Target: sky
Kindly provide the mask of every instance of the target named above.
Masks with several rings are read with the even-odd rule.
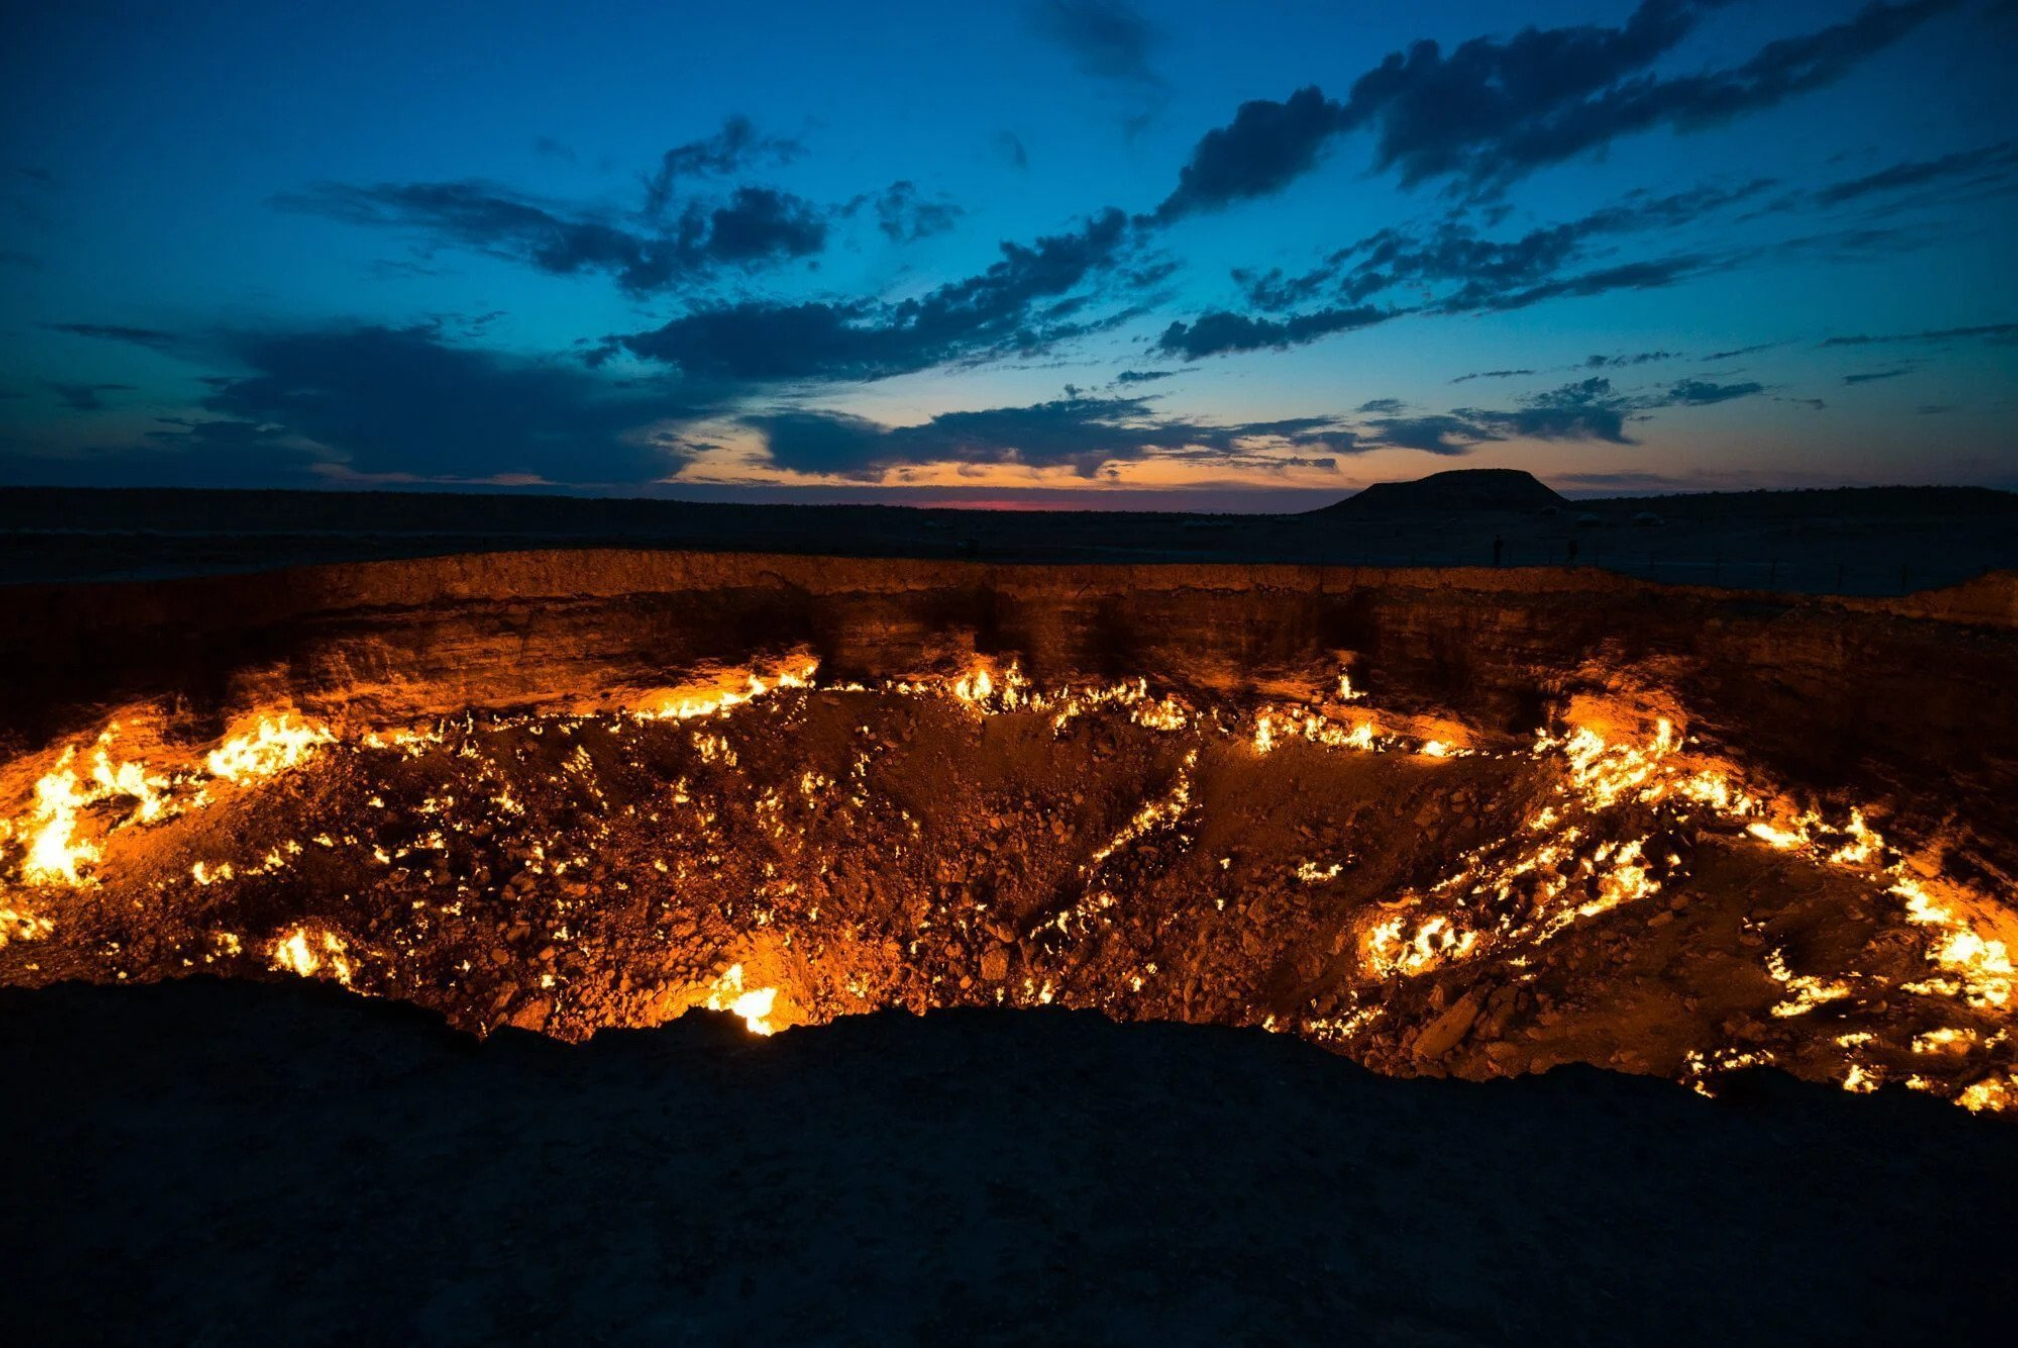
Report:
[[[1930,482],[2018,488],[2018,0],[1430,0],[1408,5],[1309,0],[1052,0],[695,4],[221,3],[42,5],[16,16],[0,78],[0,484],[524,490],[728,500],[1265,511],[1310,508],[1374,482],[1463,467],[1518,467],[1577,495]]]

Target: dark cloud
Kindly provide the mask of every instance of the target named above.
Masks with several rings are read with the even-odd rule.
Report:
[[[666,289],[725,266],[746,267],[810,256],[824,249],[828,228],[826,212],[801,198],[767,187],[741,187],[722,203],[690,202],[667,230],[646,233],[598,216],[539,202],[488,183],[465,181],[362,186],[325,182],[277,199],[276,205],[353,224],[404,229],[419,234],[432,245],[451,244],[527,263],[550,274],[608,273],[628,292],[639,295]]]
[[[1463,374],[1450,380],[1450,384],[1458,384],[1482,378],[1498,379],[1537,374],[1536,370],[1525,368],[1482,371]]]
[[[1116,382],[1123,384],[1135,384],[1160,380],[1175,376],[1177,372],[1160,370],[1150,371],[1124,370],[1117,376]]]
[[[1507,40],[1481,37],[1460,44],[1446,56],[1435,41],[1419,42],[1358,79],[1342,112],[1344,124],[1375,129],[1377,166],[1398,169],[1404,186],[1447,175],[1475,181],[1511,176],[1598,145],[1632,128],[1599,111],[1606,99],[1660,85],[1648,77],[1623,84],[1688,35],[1703,7],[1680,0],[1645,0],[1619,29],[1585,25],[1549,29],[1525,28]]]
[[[179,339],[173,334],[155,329],[125,325],[72,322],[62,323],[45,323],[40,326],[46,330],[99,339],[117,341],[155,349],[175,347]]]
[[[1755,395],[1764,391],[1764,386],[1756,382],[1719,384],[1688,378],[1671,385],[1668,392],[1668,399],[1672,404],[1689,405],[1707,405]]]
[[[1121,0],[1031,0],[1027,9],[1036,32],[1068,51],[1080,72],[1093,78],[1150,89],[1161,89],[1165,83],[1150,62],[1159,37],[1153,26],[1131,5]]]
[[[1852,373],[1842,376],[1842,383],[1846,385],[1855,385],[1883,381],[1903,376],[1912,372],[1912,367],[1902,367],[1893,369]]]
[[[819,209],[794,195],[763,187],[739,187],[727,204],[709,209],[695,206],[683,215],[679,238],[683,250],[694,249],[701,265],[711,262],[746,264],[777,258],[798,258],[817,253],[824,247],[828,225]],[[707,223],[704,230],[689,224],[704,217]]]
[[[2018,166],[2018,142],[2005,141],[1995,145],[1951,153],[1934,159],[1905,161],[1868,175],[1834,184],[1814,192],[1813,199],[1818,205],[1831,206],[1877,194],[1972,176],[1979,182],[2008,177],[2011,169]]]
[[[1536,169],[1596,150],[1621,137],[1660,128],[1687,131],[1713,126],[1829,84],[1958,0],[1926,0],[1866,4],[1855,16],[1812,33],[1769,43],[1738,67],[1667,78],[1638,73],[1687,34],[1706,5],[1679,0],[1645,0],[1622,28],[1529,29],[1504,42],[1476,38],[1443,57],[1434,43],[1419,43],[1404,57],[1396,55],[1356,84],[1347,108],[1352,121],[1378,125],[1377,164],[1399,169],[1404,185],[1449,175],[1478,188],[1502,185]]]
[[[454,480],[531,477],[562,483],[636,484],[666,473],[672,462],[644,434],[654,422],[693,416],[697,409],[681,398],[648,389],[621,389],[569,362],[524,360],[444,343],[433,328],[366,327],[236,334],[223,338],[223,346],[246,373],[219,379],[201,406],[218,420],[163,435],[195,447],[225,437],[242,444],[290,438],[320,448],[322,460],[342,464],[352,473]]]
[[[172,430],[146,432],[149,439],[204,454],[276,448],[291,437],[283,425],[227,419],[199,420],[160,417],[161,424],[177,428]]]
[[[1698,380],[1680,380],[1654,392],[1635,394],[1617,392],[1607,377],[1592,377],[1519,399],[1515,407],[1500,409],[1460,407],[1446,413],[1411,416],[1390,415],[1401,408],[1395,399],[1376,399],[1364,405],[1361,410],[1384,413],[1367,424],[1367,443],[1448,455],[1463,454],[1479,443],[1517,439],[1561,441],[1600,441],[1624,446],[1636,443],[1626,432],[1626,423],[1658,408],[1708,405],[1761,394],[1765,387],[1757,383],[1716,384]]]
[[[1356,410],[1361,413],[1372,413],[1392,415],[1400,412],[1407,406],[1402,400],[1390,397],[1371,399],[1361,404]]]
[[[1282,295],[1313,293],[1335,280],[1338,303],[1277,319],[1224,311],[1212,311],[1189,325],[1175,321],[1159,340],[1158,349],[1194,359],[1211,354],[1293,346],[1411,312],[1450,313],[1511,311],[1553,299],[1594,296],[1618,290],[1655,289],[1735,264],[1734,259],[1706,254],[1682,254],[1611,265],[1565,275],[1549,274],[1579,252],[1573,241],[1550,229],[1513,246],[1462,238],[1445,239],[1432,253],[1408,248],[1385,230],[1357,270],[1345,271],[1336,264],[1347,254],[1337,255],[1324,271],[1283,283],[1275,272],[1250,282],[1247,297],[1266,313]],[[1399,279],[1421,288],[1440,280],[1460,284],[1417,309],[1386,309],[1357,302],[1388,288]]]
[[[569,146],[551,137],[541,136],[535,139],[533,148],[536,154],[561,160],[570,164],[576,163],[578,159],[576,152]]]
[[[737,115],[726,118],[720,131],[711,137],[688,142],[665,151],[658,169],[643,181],[645,193],[643,211],[646,220],[657,222],[669,207],[677,180],[690,177],[728,176],[758,165],[783,165],[803,155],[804,145],[796,139],[760,133],[748,117]]]
[[[1595,353],[1585,361],[1586,368],[1614,368],[1627,367],[1678,358],[1678,354],[1664,350],[1609,356]]]
[[[865,301],[811,301],[792,305],[753,300],[695,309],[655,330],[612,336],[594,354],[598,361],[623,350],[640,359],[677,366],[690,374],[746,381],[873,379],[983,355],[1036,350],[1089,330],[1067,293],[1115,268],[1128,251],[1126,218],[1111,208],[1072,232],[1040,238],[1033,244],[1001,243],[1002,258],[981,273],[893,304]]]
[[[1381,418],[1370,422],[1373,442],[1386,447],[1412,449],[1438,455],[1453,456],[1465,454],[1479,441],[1501,438],[1488,428],[1462,416],[1445,414],[1432,414],[1412,417]]]
[[[1478,194],[1490,193],[1540,168],[1600,150],[1621,137],[1663,128],[1685,132],[1713,126],[1833,82],[1958,0],[1911,0],[1870,3],[1842,23],[1767,44],[1740,65],[1668,78],[1648,70],[1691,32],[1700,16],[1723,0],[1644,0],[1621,27],[1586,25],[1523,29],[1509,38],[1479,37],[1445,52],[1436,41],[1420,41],[1357,78],[1343,103],[1310,86],[1281,103],[1263,100],[1243,104],[1230,125],[1206,132],[1155,218],[1162,222],[1278,191],[1318,163],[1327,142],[1341,133],[1364,128],[1375,134],[1374,166],[1397,171],[1404,187],[1449,178]]]
[[[1306,343],[1328,334],[1367,327],[1397,316],[1397,311],[1366,306],[1329,308],[1279,319],[1257,318],[1225,311],[1208,312],[1188,324],[1174,320],[1158,339],[1156,350],[1193,361],[1212,355],[1268,348],[1281,349]]]
[[[997,133],[996,144],[1012,167],[1020,171],[1028,170],[1029,158],[1026,146],[1020,137],[1011,131],[1004,130]]]
[[[1343,127],[1342,109],[1313,86],[1297,91],[1287,101],[1255,100],[1240,105],[1231,124],[1205,133],[1180,172],[1178,185],[1151,218],[1164,224],[1196,211],[1220,209],[1236,201],[1275,193],[1316,165],[1326,141]]]
[[[1702,255],[1677,255],[1602,268],[1546,282],[1521,290],[1474,299],[1460,307],[1500,311],[1513,310],[1555,298],[1592,296],[1616,290],[1636,290],[1662,288],[1716,267],[1718,260]]]
[[[2003,323],[1925,330],[1911,333],[1842,335],[1829,337],[1820,344],[1824,347],[1855,346],[1900,343],[1933,343],[1979,339],[1995,344],[2007,344],[2018,342],[2018,322]]]
[[[1287,275],[1281,268],[1273,268],[1264,273],[1244,268],[1232,269],[1230,276],[1244,291],[1249,306],[1262,312],[1277,313],[1288,311],[1310,303],[1326,293],[1337,280],[1337,263],[1344,255],[1340,254],[1325,265],[1294,276]]]
[[[1624,418],[1634,405],[1630,400],[1613,395],[1610,379],[1595,377],[1524,398],[1519,407],[1510,411],[1457,410],[1457,414],[1492,429],[1498,438],[1516,437],[1549,440],[1601,440],[1621,444],[1632,443],[1624,433]]]
[[[874,200],[878,228],[894,243],[911,242],[950,231],[964,213],[961,207],[945,199],[927,200],[921,196],[915,184],[905,179],[894,183]]]
[[[1331,418],[1313,417],[1272,422],[1223,425],[1156,416],[1147,398],[1072,396],[1028,406],[944,413],[916,426],[890,426],[857,416],[827,411],[796,411],[746,416],[743,421],[761,435],[775,465],[793,472],[871,478],[895,468],[928,463],[1009,464],[1066,468],[1090,478],[1107,464],[1156,456],[1209,459],[1251,467],[1317,466],[1320,462],[1307,456],[1288,458],[1256,452],[1262,445],[1351,451],[1357,445],[1354,434]]]
[[[1624,433],[1624,420],[1636,404],[1613,394],[1608,379],[1595,378],[1532,396],[1511,409],[1457,408],[1446,414],[1376,418],[1369,422],[1374,443],[1442,455],[1460,455],[1482,442],[1516,439],[1557,440],[1598,440],[1618,444],[1635,443]]]
[[[132,391],[135,386],[119,383],[69,383],[52,381],[47,385],[70,410],[82,412],[101,410],[107,405],[99,395],[105,392]]]
[[[1359,453],[1370,447],[1363,443],[1358,431],[1344,424],[1336,417],[1314,416],[1245,423],[1229,428],[1236,440],[1256,437],[1283,440],[1294,446],[1326,448],[1338,453]]]
[[[1702,358],[1705,362],[1711,362],[1730,359],[1771,349],[1782,343],[1768,342],[1733,349],[1710,353]]]
[[[1354,305],[1397,286],[1428,297],[1427,308],[1443,314],[1517,308],[1551,298],[1665,284],[1732,260],[1693,256],[1614,265],[1567,276],[1566,270],[1590,257],[1597,241],[1614,236],[1684,224],[1757,195],[1771,185],[1771,180],[1755,179],[1734,185],[1704,185],[1658,197],[1639,191],[1574,220],[1536,228],[1509,240],[1482,238],[1462,206],[1426,230],[1383,229],[1327,256],[1322,265],[1301,275],[1235,273],[1253,308],[1274,313],[1315,301]]]
[[[0,438],[0,482],[9,485],[98,487],[113,483],[126,487],[292,487],[299,488],[319,485],[313,456],[292,445],[256,433],[263,428],[252,427],[252,434],[148,435],[139,443],[57,450]]]

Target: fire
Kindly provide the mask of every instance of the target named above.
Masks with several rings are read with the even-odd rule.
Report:
[[[75,750],[65,749],[54,770],[36,782],[32,836],[22,868],[23,878],[31,883],[79,885],[86,882],[79,868],[99,860],[102,853],[92,843],[74,838],[80,811],[92,802],[90,796],[80,789],[79,777],[72,766]]]
[[[1953,979],[1955,990],[1965,995],[1970,1004],[1980,1009],[2002,1008],[2011,1002],[2018,977],[2005,942],[1983,937],[1950,910],[1934,900],[1925,884],[1907,876],[1898,879],[1889,892],[1906,900],[1906,917],[1914,924],[1932,928],[1938,934],[1927,958]],[[1908,984],[1906,991],[1946,990]]]
[[[20,864],[22,880],[28,884],[80,887],[94,882],[85,869],[103,860],[100,842],[79,836],[84,811],[123,799],[132,802],[107,828],[108,832],[130,824],[155,824],[179,811],[170,794],[176,780],[150,772],[142,761],[114,759],[111,752],[120,728],[116,721],[105,728],[91,748],[89,774],[79,774],[76,747],[63,748],[52,768],[35,783],[33,804],[25,816],[0,824],[0,840],[21,835],[29,840]]]
[[[330,927],[313,921],[244,941],[243,952],[282,972],[411,996],[411,965],[444,930],[479,931],[501,889],[522,935],[472,949],[434,993],[478,998],[478,1028],[491,1026],[517,990],[576,986],[582,959],[615,958],[584,940],[607,909],[673,929],[748,833],[770,850],[746,886],[705,901],[746,935],[758,927],[815,970],[792,1020],[838,1015],[816,971],[837,943],[863,940],[850,902],[795,871],[809,819],[889,819],[893,853],[930,847],[930,808],[874,782],[873,761],[895,743],[843,708],[850,746],[840,757],[765,780],[776,755],[745,734],[744,709],[787,689],[815,689],[762,710],[820,728],[819,696],[931,699],[983,716],[1028,715],[1002,741],[1112,763],[1117,743],[1138,794],[1122,804],[1104,779],[1084,792],[1115,830],[1103,841],[1073,827],[1055,798],[1025,796],[1000,813],[1043,820],[1020,869],[1066,866],[1054,900],[1015,911],[999,905],[996,876],[963,857],[899,893],[909,926],[877,934],[890,960],[912,959],[925,977],[877,975],[850,1002],[1062,1001],[1141,1014],[1173,1014],[1151,953],[1172,917],[1138,904],[1147,882],[1183,893],[1195,867],[1216,865],[1203,908],[1335,922],[1323,960],[1343,956],[1303,1011],[1268,1006],[1274,1027],[1379,1058],[1419,1001],[1382,984],[1418,978],[1463,990],[1454,967],[1495,961],[1485,980],[1514,988],[1563,963],[1534,952],[1595,922],[1612,924],[1598,942],[1615,950],[1638,929],[1688,919],[1696,845],[1766,849],[1898,901],[1885,906],[1920,981],[1856,967],[1795,973],[1788,958],[1819,947],[1763,913],[1745,929],[1775,995],[1749,1010],[1775,1046],[1700,1047],[1687,1062],[1694,1085],[1735,1066],[1783,1061],[1860,1091],[1888,1078],[1984,1109],[2018,1108],[2008,1033],[1986,1018],[2011,1013],[2018,976],[2005,941],[1972,923],[1989,901],[1890,846],[1860,811],[1799,805],[1761,787],[1662,718],[1621,734],[1607,705],[1520,745],[1454,722],[1372,709],[1345,673],[1309,701],[1244,707],[1153,688],[1146,678],[1045,688],[992,661],[901,682],[814,687],[817,664],[802,656],[596,712],[468,714],[432,726],[345,735],[285,712],[247,721],[215,748],[135,756],[113,733],[54,752],[26,804],[0,826],[5,880],[54,890],[32,905],[0,891],[0,944],[93,929],[103,911],[179,903],[239,925],[238,887],[298,869],[303,890],[334,861],[342,885],[404,885],[400,922],[373,915],[370,966]],[[1447,781],[1458,805],[1415,816],[1429,840],[1450,820],[1469,849],[1444,860],[1419,847],[1386,894],[1370,848],[1313,822],[1261,851],[1223,831],[1228,761],[1247,781],[1325,782],[1318,756],[1330,751],[1451,760],[1433,771],[1407,769],[1411,794]],[[229,829],[160,830],[158,854],[119,830],[156,827],[211,806],[215,781],[253,788],[330,750],[409,756],[451,776],[403,802],[391,780],[361,779],[365,820],[318,819],[296,840],[260,837],[232,856]],[[779,987],[751,986],[741,962],[677,995],[738,1016],[757,1035],[781,1029]],[[641,862],[678,886],[671,896],[597,856],[624,816],[706,840]],[[604,775],[631,741],[679,767],[645,795]],[[599,821],[580,847],[553,829],[554,785]],[[183,967],[240,954],[236,935],[201,929],[179,953]],[[482,734],[504,730],[532,753],[538,778],[479,753]],[[622,1008],[556,994],[559,1034]],[[1536,795],[1518,814],[1473,802],[1508,780]],[[502,872],[495,851],[470,839],[521,838]],[[1906,993],[1907,1019],[1873,1020],[1894,992]],[[466,844],[486,859],[490,879],[461,871]],[[683,979],[726,958],[688,954]],[[100,968],[127,976],[108,940]],[[929,965],[941,947],[968,964]],[[538,949],[544,967],[518,969]],[[1143,769],[1169,774],[1146,788]]]
[[[1136,724],[1160,731],[1173,732],[1183,730],[1189,721],[1184,709],[1172,698],[1166,697],[1159,701],[1140,700],[1131,709],[1131,718]]]
[[[103,797],[127,796],[137,801],[132,817],[133,821],[144,824],[158,822],[168,812],[168,801],[163,792],[171,784],[166,778],[149,775],[141,761],[112,762],[108,750],[111,739],[117,728],[116,723],[102,735],[94,749],[92,779]]]
[[[659,695],[647,708],[633,713],[641,720],[669,719],[684,720],[717,715],[781,690],[811,688],[820,663],[809,657],[799,657],[793,662],[773,669],[768,679],[756,671],[745,672],[741,688],[722,686],[678,689]]]
[[[1164,798],[1144,804],[1121,830],[1105,844],[1094,852],[1084,870],[1091,871],[1120,849],[1152,830],[1174,825],[1190,806],[1193,789],[1193,774],[1199,753],[1195,749],[1188,752],[1168,794]]]
[[[982,668],[970,675],[962,677],[954,684],[954,693],[961,701],[971,703],[985,702],[993,691],[993,681],[987,668]]]
[[[1022,709],[1043,710],[1051,700],[1039,695],[1016,663],[1012,663],[998,672],[984,664],[948,683],[938,685],[959,701],[985,714],[996,714]],[[915,687],[915,691],[928,691],[930,684],[910,685],[899,683],[899,691]]]
[[[1410,935],[1404,936],[1404,920],[1398,916],[1376,925],[1367,937],[1366,954],[1368,964],[1378,977],[1416,974],[1450,960],[1460,959],[1470,953],[1480,938],[1477,931],[1459,931],[1447,917],[1435,916],[1425,921]]]
[[[776,1033],[777,1027],[770,1022],[780,990],[775,987],[745,988],[744,966],[738,963],[730,966],[714,983],[704,1005],[711,1011],[725,1011],[743,1018],[751,1033],[766,1036]]]
[[[322,745],[334,742],[337,737],[325,727],[295,721],[291,714],[283,713],[277,717],[262,717],[253,729],[230,739],[208,754],[205,764],[213,776],[234,783],[273,776],[302,764]]]
[[[1970,1112],[1997,1112],[2018,1109],[2018,1073],[2004,1079],[1988,1078],[1974,1083],[1963,1089],[1955,1101]]]
[[[15,940],[34,940],[46,937],[54,930],[53,920],[11,907],[0,906],[0,948]]]
[[[1783,1019],[1806,1015],[1819,1006],[1852,996],[1852,989],[1846,982],[1809,975],[1796,975],[1789,970],[1782,951],[1775,949],[1768,959],[1768,973],[1778,982],[1787,988],[1789,996],[1771,1008],[1772,1016]]]
[[[1779,828],[1762,821],[1756,821],[1747,826],[1747,833],[1778,849],[1786,850],[1800,846],[1804,840],[1803,836],[1795,831]]]
[[[285,935],[276,939],[270,953],[273,968],[303,977],[315,977],[327,966],[330,976],[345,987],[351,987],[353,971],[345,944],[333,931],[323,930],[318,937],[310,934],[309,928],[298,926]]]

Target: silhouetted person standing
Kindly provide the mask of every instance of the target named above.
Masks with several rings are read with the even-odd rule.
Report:
[[[1579,541],[1573,537],[1568,541],[1567,550],[1567,561],[1569,566],[1574,567],[1577,561],[1579,549]]]

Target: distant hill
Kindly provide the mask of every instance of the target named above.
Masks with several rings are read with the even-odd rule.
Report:
[[[1567,500],[1525,471],[1508,469],[1465,469],[1441,472],[1411,481],[1373,484],[1355,495],[1312,514],[1361,518],[1406,516],[1455,511],[1530,511],[1567,504]]]

